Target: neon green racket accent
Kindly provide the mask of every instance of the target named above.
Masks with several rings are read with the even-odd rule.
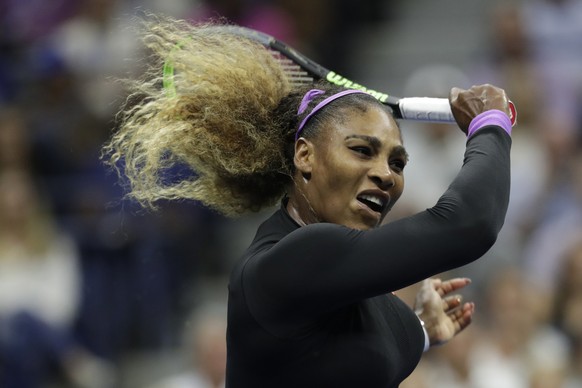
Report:
[[[163,87],[168,97],[172,98],[176,97],[177,93],[175,84],[174,79],[175,72],[174,71],[174,63],[172,59],[173,54],[178,50],[182,48],[184,42],[178,42],[174,47],[165,61],[163,67]]]
[[[166,60],[163,67],[163,87],[165,91],[167,96],[172,98],[176,96],[176,89],[174,81],[174,69],[173,62],[169,60]]]

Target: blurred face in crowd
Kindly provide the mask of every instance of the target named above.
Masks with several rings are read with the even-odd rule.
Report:
[[[365,110],[353,108],[340,108],[337,113],[338,118],[323,123],[322,131],[311,141],[301,138],[297,141],[295,163],[302,175],[301,191],[310,206],[299,215],[304,223],[327,222],[344,225],[355,229],[366,230],[378,226],[401,195],[404,187],[403,171],[407,161],[407,154],[403,146],[400,130],[392,116],[379,106],[370,104]]]
[[[195,328],[194,338],[195,342],[194,353],[196,364],[202,374],[210,381],[217,386],[223,383],[225,379],[226,363],[227,358],[226,353],[226,323],[225,318],[209,316],[202,320],[199,326]]]
[[[28,129],[25,123],[23,113],[15,109],[0,109],[0,164],[3,169],[10,168],[21,168],[26,166],[29,161],[29,148]]]
[[[0,207],[2,223],[13,228],[18,228],[24,225],[34,212],[36,203],[34,192],[30,178],[26,173],[16,170],[12,171],[7,171],[0,174]]]

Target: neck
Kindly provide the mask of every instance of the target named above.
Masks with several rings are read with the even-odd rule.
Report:
[[[287,211],[291,218],[301,226],[320,222],[316,212],[311,205],[305,193],[305,188],[300,186],[302,184],[295,183],[289,193],[289,199],[286,206]]]
[[[294,198],[290,197],[288,202],[286,206],[286,209],[291,218],[301,226],[304,226],[308,224],[303,220],[303,219],[298,208],[298,206],[295,202]]]

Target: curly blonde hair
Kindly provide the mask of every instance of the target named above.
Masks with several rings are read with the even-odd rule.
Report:
[[[261,45],[217,29],[215,23],[194,25],[180,20],[158,18],[146,22],[143,37],[145,45],[153,55],[142,80],[128,81],[131,93],[118,116],[120,123],[118,130],[103,148],[103,157],[121,174],[120,164],[131,188],[128,195],[144,205],[155,208],[155,201],[162,199],[188,199],[197,200],[227,216],[231,216],[273,205],[281,198],[292,181],[294,136],[298,121],[297,108],[303,95],[312,85],[294,87],[279,62]],[[170,60],[174,68],[173,85],[175,92],[169,93],[163,86],[163,67]],[[172,180],[168,177],[175,166],[186,166],[192,174]],[[332,91],[338,87],[317,86]]]

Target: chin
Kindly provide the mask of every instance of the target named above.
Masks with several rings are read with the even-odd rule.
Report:
[[[381,219],[380,221],[368,222],[364,221],[356,223],[354,224],[356,225],[351,226],[353,229],[360,230],[364,231],[374,229],[380,226],[381,224]]]
[[[385,217],[385,215],[378,217],[365,217],[360,213],[351,216],[343,221],[335,222],[342,225],[343,225],[352,229],[364,231],[374,229],[380,226]]]

